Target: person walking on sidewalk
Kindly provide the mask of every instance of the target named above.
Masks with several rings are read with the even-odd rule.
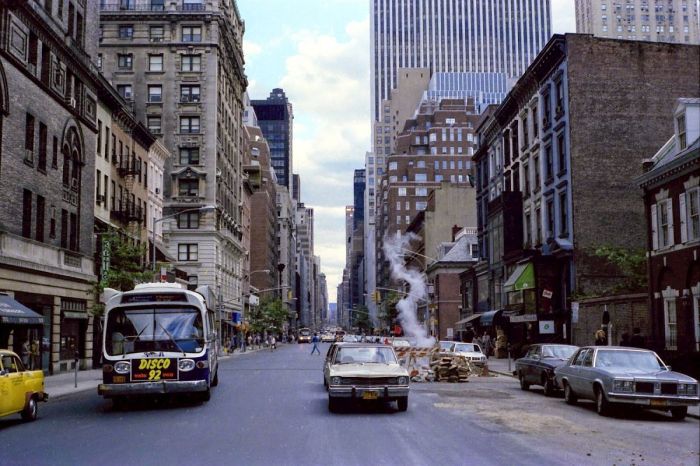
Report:
[[[319,355],[321,354],[319,348],[318,349],[319,338],[317,333],[314,333],[314,337],[313,335],[311,342],[313,343],[313,346],[311,354],[312,355],[314,354],[314,350],[316,353],[317,351]]]
[[[269,339],[270,350],[271,352],[275,350],[276,348],[276,339],[274,335],[271,335]]]

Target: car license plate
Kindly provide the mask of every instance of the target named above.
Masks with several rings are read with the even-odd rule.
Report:
[[[668,406],[668,401],[666,400],[661,400],[653,399],[651,400],[650,401],[650,406],[653,407],[664,407]]]
[[[378,398],[378,393],[373,391],[365,391],[367,392],[363,392],[362,397],[363,400],[377,400]]]
[[[126,377],[124,376],[114,376],[113,379],[113,383],[125,383],[126,381]]]

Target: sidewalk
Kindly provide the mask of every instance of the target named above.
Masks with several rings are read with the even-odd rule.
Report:
[[[515,378],[513,372],[515,369],[515,359],[511,360],[511,372],[508,371],[508,359],[498,359],[491,357],[488,362],[489,371],[496,373],[500,375],[504,375],[509,376]],[[688,409],[688,416],[693,418],[700,419],[700,406],[690,406]]]
[[[97,395],[97,387],[102,380],[102,369],[92,369],[78,371],[77,389],[75,385],[75,372],[67,372],[45,377],[45,390],[49,395],[49,401],[57,399],[74,394],[92,390]],[[243,355],[261,351],[261,349],[248,349],[245,353],[241,353],[238,349],[234,354],[227,354],[219,357],[219,361],[223,361]]]

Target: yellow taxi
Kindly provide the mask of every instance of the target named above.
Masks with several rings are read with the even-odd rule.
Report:
[[[23,419],[27,421],[34,421],[38,415],[38,401],[48,401],[48,395],[44,390],[44,376],[41,370],[32,371],[25,368],[17,354],[11,351],[0,349],[0,417],[20,413]]]

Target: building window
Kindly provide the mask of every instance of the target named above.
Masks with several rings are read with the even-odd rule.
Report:
[[[553,177],[553,159],[552,148],[550,144],[545,147],[545,177],[547,181],[551,180]]]
[[[128,70],[129,71],[133,69],[133,54],[118,54],[118,69],[122,71]]]
[[[406,193],[406,189],[405,187],[402,187],[398,188],[398,196],[402,197],[407,195]]]
[[[427,196],[427,188],[422,188],[418,187],[416,188],[415,189],[415,195],[418,196]]]
[[[542,225],[541,212],[541,208],[538,207],[536,210],[536,214],[535,218],[536,224],[535,223],[536,237],[536,244],[541,246],[542,242]]]
[[[26,113],[25,124],[25,150],[26,152],[25,157],[25,161],[30,161],[33,165],[34,140],[35,126],[35,120],[34,116],[29,113]]]
[[[541,178],[540,171],[539,156],[535,156],[533,159],[534,173],[535,180],[534,181],[534,188],[535,192],[539,191],[541,186]]]
[[[662,248],[673,245],[673,215],[671,198],[658,203],[658,246]]]
[[[423,201],[417,201],[416,204],[416,210],[421,211],[422,211],[426,210],[427,206],[427,202]]]
[[[522,119],[522,127],[523,143],[523,147],[526,148],[529,146],[529,129],[528,118],[526,114]]]
[[[555,83],[556,93],[556,105],[555,114],[558,118],[563,115],[564,109],[563,110],[564,102],[564,92],[563,83],[561,79]]]
[[[529,196],[531,192],[530,185],[530,177],[529,164],[524,162],[523,167],[523,178],[524,196],[527,197]]]
[[[183,10],[186,11],[203,11],[204,9],[204,5],[202,1],[203,0],[183,0]]]
[[[151,42],[161,42],[164,38],[164,27],[162,26],[151,26],[149,29],[149,38]]]
[[[427,182],[427,174],[423,173],[416,173],[415,176],[415,181],[418,182]]]
[[[558,169],[560,174],[566,171],[567,167],[567,163],[565,138],[564,133],[560,133],[557,137],[558,162]]]
[[[199,222],[200,216],[199,212],[191,212],[189,213],[185,213],[178,215],[177,220],[179,229],[199,229]]]
[[[147,123],[149,131],[154,134],[162,134],[161,119],[161,115],[154,116],[150,114],[147,118]]]
[[[153,103],[162,102],[162,85],[149,85],[148,88],[148,101]]]
[[[118,92],[125,100],[130,101],[133,99],[132,89],[132,85],[117,85],[117,90]]]
[[[133,25],[120,25],[119,28],[119,38],[122,39],[133,39],[133,35],[134,31]]]
[[[40,242],[44,242],[45,213],[45,197],[38,195],[37,198],[36,221],[35,239]]]
[[[679,149],[683,150],[687,147],[686,132],[686,122],[685,115],[682,115],[677,118],[678,131]]]
[[[199,148],[195,147],[189,147],[185,148],[180,148],[180,164],[187,165],[197,165],[200,163]]]
[[[178,261],[198,261],[198,244],[178,244]]]
[[[568,237],[568,210],[567,193],[563,192],[559,194],[559,211],[560,217],[559,219],[560,223],[559,227],[560,237]]]
[[[200,85],[181,85],[181,94],[180,96],[181,102],[200,102]]]
[[[533,138],[536,139],[539,137],[538,113],[538,107],[535,105],[532,109],[533,134]]]
[[[525,222],[524,229],[525,227],[524,235],[524,239],[525,247],[528,248],[531,246],[531,214],[526,212],[525,217]]]
[[[680,195],[681,228],[684,234],[683,242],[700,239],[700,188],[694,188]]]
[[[39,146],[38,161],[37,168],[41,171],[46,172],[47,159],[47,148],[48,142],[47,127],[44,123],[40,122],[39,125]]]
[[[183,55],[182,60],[181,71],[186,72],[197,72],[201,71],[201,55]]]
[[[149,71],[154,72],[162,72],[163,70],[163,55],[159,54],[157,55],[149,55]]]
[[[555,237],[555,220],[554,199],[548,199],[546,203],[547,226],[547,230],[546,235],[547,239]]]
[[[32,209],[32,191],[25,189],[23,191],[23,204],[22,227],[22,236],[26,238],[31,238]]]
[[[180,118],[180,133],[192,134],[200,132],[200,117],[196,116],[188,116]]]
[[[677,325],[676,302],[675,296],[664,298],[664,313],[665,335],[665,350],[677,350]]]
[[[182,26],[182,42],[201,42],[201,26]]]
[[[179,196],[198,196],[199,192],[199,180],[195,179],[195,180],[186,179],[188,180],[179,180],[178,184],[179,190]]]

